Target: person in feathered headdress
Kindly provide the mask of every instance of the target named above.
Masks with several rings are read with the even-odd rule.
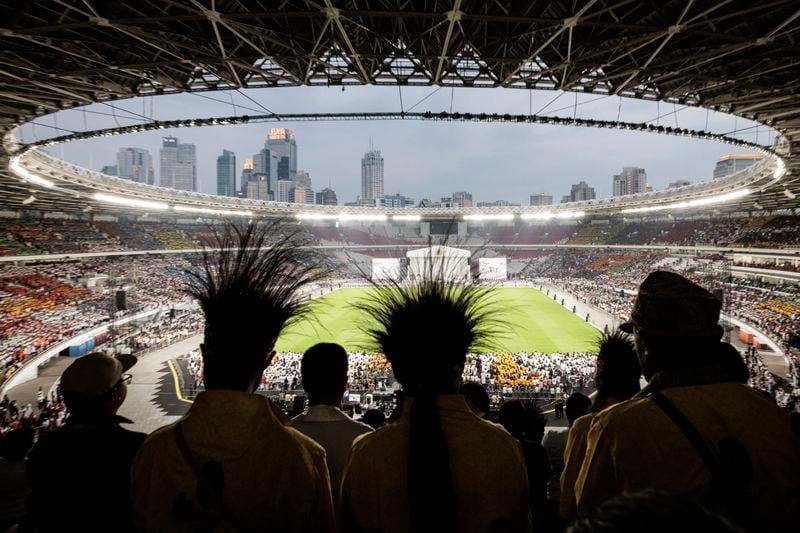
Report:
[[[198,302],[206,318],[202,350],[206,391],[200,393],[186,415],[176,423],[157,430],[144,443],[134,463],[132,474],[132,497],[138,530],[147,531],[225,530],[330,531],[334,526],[330,486],[323,447],[286,425],[288,421],[281,411],[263,396],[254,394],[263,372],[275,356],[274,347],[284,328],[307,313],[307,306],[300,301],[298,292],[320,275],[295,235],[279,235],[274,225],[261,226],[251,223],[244,227],[228,224],[219,238],[218,249],[204,251],[202,269],[189,272],[191,281],[187,290]]]
[[[501,427],[478,417],[458,392],[467,353],[486,346],[499,328],[492,290],[458,282],[443,272],[446,266],[440,261],[437,268],[429,265],[427,274],[410,285],[395,282],[378,287],[373,296],[356,305],[378,323],[367,331],[378,350],[385,354],[406,396],[402,411],[395,421],[355,441],[343,478],[341,505],[341,529],[345,531],[526,531],[530,522],[526,468],[519,444]]]

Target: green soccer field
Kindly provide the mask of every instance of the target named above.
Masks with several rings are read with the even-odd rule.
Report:
[[[509,330],[495,341],[495,351],[526,352],[593,352],[595,340],[599,332],[583,320],[535,289],[523,288],[497,289],[497,302],[505,311],[504,318]],[[363,332],[364,326],[369,323],[370,317],[352,308],[353,303],[365,297],[372,289],[366,288],[339,289],[316,301],[315,320],[306,320],[287,330],[281,337],[276,350],[284,352],[303,352],[316,342],[335,342],[341,344],[349,351],[366,351],[368,341]]]

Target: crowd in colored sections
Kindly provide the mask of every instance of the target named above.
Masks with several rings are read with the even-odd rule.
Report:
[[[530,224],[525,222],[508,225],[477,224],[469,226],[467,235],[451,236],[452,243],[516,245],[560,244],[689,245],[708,245],[742,247],[783,247],[800,245],[800,221],[797,216],[776,216],[747,219],[679,220],[664,222],[625,222],[613,220],[590,221],[579,224]],[[52,219],[0,219],[0,256],[63,253],[76,253],[142,250],[194,249],[215,244],[215,226],[196,222],[174,224],[155,221],[88,221]],[[290,225],[281,230],[287,232],[303,231],[309,240],[322,244],[342,244],[363,246],[424,245],[428,239],[417,228],[380,223],[336,226],[318,225]],[[530,255],[529,251],[508,251],[511,257]],[[369,254],[380,254],[381,250],[376,249]]]
[[[183,292],[185,284],[185,270],[191,266],[191,262],[179,257],[143,257],[139,258],[102,258],[73,262],[44,263],[33,265],[0,264],[0,383],[8,378],[32,357],[73,336],[105,322],[144,310],[185,304],[187,298]],[[115,292],[123,289],[126,294],[125,310],[116,309]]]

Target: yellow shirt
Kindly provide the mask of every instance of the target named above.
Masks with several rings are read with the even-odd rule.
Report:
[[[564,467],[560,480],[561,491],[560,504],[560,515],[567,520],[573,520],[576,515],[575,484],[585,456],[587,441],[587,437],[594,414],[588,414],[575,420],[569,430],[564,456]]]
[[[599,504],[611,497],[648,488],[655,488],[702,502],[710,477],[708,469],[695,448],[666,414],[650,398],[637,398],[613,406],[595,415],[589,431],[586,454],[575,487],[578,515],[588,514]],[[746,498],[747,508],[742,509],[744,526],[766,531],[791,530],[789,510],[800,489],[800,453],[793,438],[787,414],[761,393],[739,383],[727,382],[717,384],[667,388],[662,393],[679,408],[714,451],[722,437],[735,437],[747,451],[752,461],[753,475]]]
[[[440,419],[447,442],[460,522],[454,529],[466,532],[528,531],[530,518],[526,467],[520,445],[501,426],[478,418],[469,408],[462,395],[442,395],[437,397]],[[414,398],[407,398],[398,420],[378,430],[360,437],[355,441],[343,478],[341,506],[342,523],[348,525],[348,531],[406,532],[410,529],[407,493],[407,468],[410,408]]]
[[[263,396],[231,391],[207,391],[201,393],[181,422],[187,444],[196,461],[202,465],[208,461],[219,461],[224,472],[224,504],[237,522],[247,529],[294,532],[309,531],[332,531],[334,524],[330,485],[324,449],[312,440],[286,425],[286,417]],[[175,423],[156,431],[147,438],[134,461],[132,472],[132,494],[135,523],[140,531],[195,531],[202,524],[207,525],[212,519],[205,514],[197,496],[198,479],[177,445]],[[179,517],[172,511],[182,492],[191,509],[197,510],[197,518],[188,518],[185,511]],[[233,531],[233,526],[223,520],[213,531]]]

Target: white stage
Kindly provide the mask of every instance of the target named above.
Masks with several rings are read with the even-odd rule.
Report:
[[[507,271],[507,258],[503,257],[496,257],[492,258],[479,258],[479,278],[482,280],[505,280],[508,278]]]

